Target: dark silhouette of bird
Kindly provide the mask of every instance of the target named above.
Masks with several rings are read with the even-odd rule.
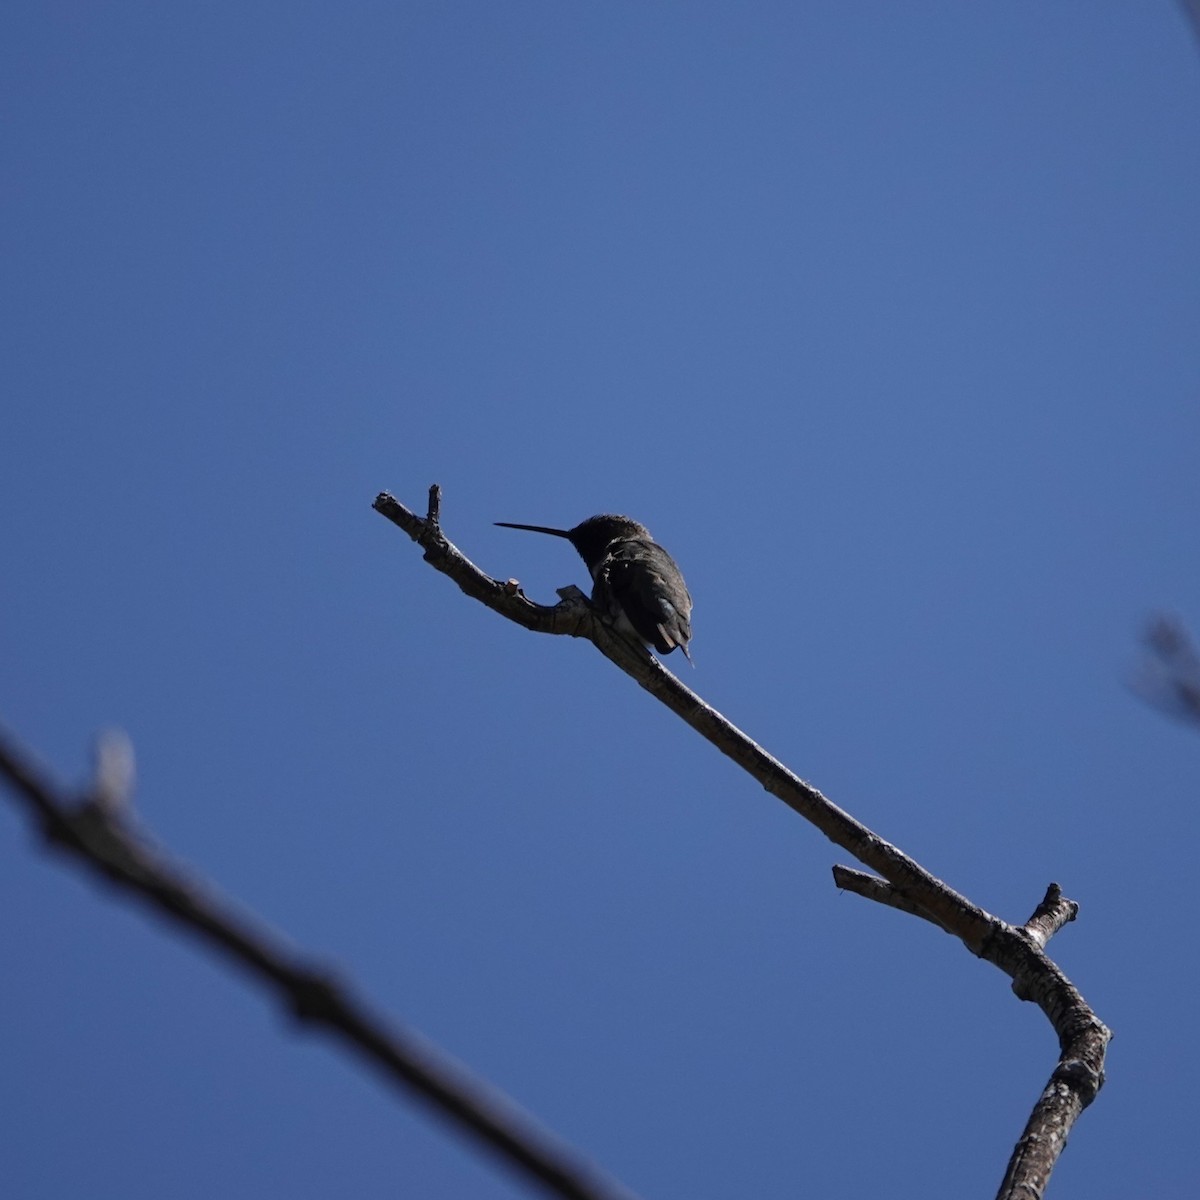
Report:
[[[592,603],[611,619],[618,630],[665,655],[678,647],[690,661],[691,616],[692,600],[678,566],[664,548],[657,544],[646,527],[626,516],[601,513],[568,530],[498,521],[499,526],[548,534],[569,540],[585,562],[593,579]]]

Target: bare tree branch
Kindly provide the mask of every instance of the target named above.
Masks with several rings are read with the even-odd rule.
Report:
[[[1189,22],[1190,28],[1200,43],[1200,0],[1180,0],[1180,6]]]
[[[233,906],[165,860],[133,825],[129,801],[133,756],[125,735],[106,737],[98,748],[96,776],[86,796],[78,800],[55,782],[0,729],[0,773],[52,848],[76,857],[87,868],[215,948],[261,982],[275,989],[281,1001],[295,1018],[341,1039],[394,1085],[421,1101],[475,1142],[488,1148],[510,1167],[551,1194],[569,1200],[635,1200],[631,1193],[606,1177],[534,1123],[517,1105],[410,1031],[397,1028],[369,1010],[342,981],[303,959],[277,936],[234,910]]]
[[[1182,621],[1172,616],[1160,613],[1147,624],[1143,639],[1147,654],[1131,686],[1144,700],[1166,714],[1200,728],[1200,655]]]
[[[372,506],[423,547],[425,560],[450,578],[466,593],[509,619],[538,632],[588,638],[607,657],[779,799],[882,878],[839,867],[834,870],[838,886],[919,916],[961,940],[972,953],[992,963],[1010,977],[1015,995],[1039,1005],[1058,1035],[1061,1056],[1012,1156],[997,1200],[1041,1197],[1071,1127],[1103,1085],[1106,1048],[1111,1034],[1044,949],[1047,939],[1078,911],[1054,884],[1027,925],[1016,927],[981,909],[835,805],[773,757],[672,675],[660,662],[613,631],[575,588],[564,590],[561,604],[547,608],[528,601],[515,580],[497,581],[484,574],[445,537],[440,526],[440,488],[432,486],[426,518],[419,517],[386,492],[379,495]]]

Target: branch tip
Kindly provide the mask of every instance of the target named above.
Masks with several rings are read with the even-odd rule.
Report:
[[[1053,881],[1048,887],[1044,897],[1028,920],[1020,929],[1040,948],[1044,948],[1050,939],[1067,923],[1076,920],[1079,910],[1079,904],[1063,895],[1060,885]]]

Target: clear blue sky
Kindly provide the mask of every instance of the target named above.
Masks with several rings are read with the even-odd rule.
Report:
[[[1200,1183],[1195,1101],[1200,737],[1145,708],[1126,688],[1142,620],[1161,607],[1200,622],[1200,49],[1172,3],[530,3],[7,3],[0,19],[3,215],[0,717],[75,782],[96,729],[123,726],[139,749],[141,816],[173,854],[501,1087],[649,1200],[990,1195],[1057,1052],[1049,1024],[996,973],[926,925],[834,891],[829,866],[846,859],[582,643],[527,634],[459,595],[369,503],[384,488],[417,507],[440,481],[447,532],[479,565],[545,601],[586,574],[567,544],[493,527],[495,519],[564,525],[612,509],[642,519],[681,562],[696,600],[693,687],[807,779],[987,909],[1021,922],[1055,879],[1083,908],[1052,949],[1115,1034],[1108,1086],[1077,1128],[1053,1182],[1053,1200],[1193,1200]],[[0,1178],[19,1199],[509,1197],[528,1194],[320,1042],[295,1033],[240,977],[39,851],[8,804],[0,806]]]

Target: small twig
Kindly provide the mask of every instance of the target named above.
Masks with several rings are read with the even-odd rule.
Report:
[[[891,884],[873,875],[840,865],[835,865],[832,869],[835,884],[838,888],[928,921],[939,928],[943,928],[932,916]]]
[[[249,973],[275,988],[282,1003],[296,1018],[342,1039],[382,1074],[553,1195],[573,1200],[633,1200],[632,1194],[604,1176],[538,1126],[510,1100],[412,1032],[388,1024],[354,996],[349,986],[304,960],[276,936],[235,911],[232,906],[153,851],[133,824],[126,800],[131,779],[132,749],[118,750],[112,738],[101,742],[96,777],[87,796],[78,801],[58,785],[0,730],[0,778],[6,779],[51,846],[72,856],[166,918],[208,942]]]
[[[1064,896],[1058,883],[1052,882],[1048,887],[1044,897],[1022,929],[1040,948],[1044,948],[1050,939],[1067,923],[1076,920],[1080,905]]]
[[[650,655],[639,656],[584,604],[546,608],[530,604],[513,584],[490,579],[461,554],[428,519],[422,521],[386,492],[379,495],[372,506],[425,547],[425,558],[464,591],[506,617],[536,631],[590,638],[601,652],[763,786],[882,879],[836,867],[837,886],[921,917],[961,940],[969,950],[1008,974],[1015,994],[1040,1006],[1059,1036],[1060,1060],[1013,1156],[998,1200],[1039,1197],[1073,1122],[1099,1091],[1110,1033],[1043,948],[1050,935],[1074,914],[1075,905],[1049,894],[1026,927],[1016,927],[983,910],[824,797],[695,694]]]

